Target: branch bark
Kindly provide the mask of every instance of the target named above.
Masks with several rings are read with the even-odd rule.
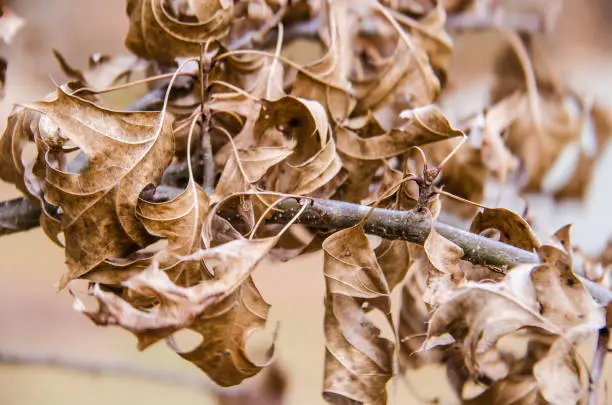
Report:
[[[369,211],[370,207],[362,205],[333,200],[305,198],[301,199],[293,198],[281,202],[268,222],[283,224],[295,217],[304,204],[308,206],[296,222],[315,228],[326,229],[344,229],[358,224]],[[503,270],[520,264],[539,263],[539,257],[534,253],[439,222],[434,223],[436,231],[463,249],[465,259],[473,263],[498,268]],[[366,232],[386,239],[407,241],[422,245],[431,230],[431,221],[414,211],[399,211],[376,208],[365,222],[364,227]],[[39,226],[38,221],[41,211],[38,203],[24,198],[18,198],[0,204],[0,236],[23,231]],[[578,276],[595,300],[603,305],[612,302],[612,291],[579,275]],[[164,201],[170,199],[181,191],[175,187],[159,186],[151,198],[156,201]],[[234,212],[222,211],[221,215],[230,222],[236,219]]]

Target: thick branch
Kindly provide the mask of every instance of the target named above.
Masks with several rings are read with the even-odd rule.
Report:
[[[276,211],[270,219],[271,223],[286,223],[296,216],[303,203],[308,206],[296,222],[315,228],[328,229],[344,229],[358,224],[369,211],[370,207],[362,205],[332,200],[303,198],[305,199],[288,199],[279,204]],[[435,228],[440,234],[453,242],[464,250],[464,259],[474,263],[504,269],[521,264],[540,262],[538,255],[486,237],[468,232],[440,222],[435,222]],[[422,245],[430,232],[430,221],[425,217],[413,211],[399,211],[377,208],[372,213],[364,224],[365,232],[392,240],[404,240]],[[27,230],[38,226],[40,211],[39,203],[20,198],[0,203],[0,235],[4,235]],[[612,303],[612,292],[598,284],[579,276],[595,300],[603,304]],[[153,195],[146,197],[158,201],[165,201],[177,194],[177,189],[160,185]],[[232,212],[223,212],[222,216],[231,222],[234,218]]]
[[[39,226],[39,219],[41,212],[40,204],[25,198],[18,198],[11,200],[0,202],[0,236],[28,230]]]
[[[504,268],[526,263],[535,263],[539,261],[538,256],[532,253],[479,235],[473,234],[440,222],[436,222],[435,227],[439,233],[459,246],[464,250],[465,258],[474,263]],[[398,239],[405,240],[422,245],[429,234],[431,227],[431,221],[424,216],[413,211],[398,211],[378,208],[374,210],[364,224],[366,232],[387,239]],[[357,224],[369,212],[370,207],[362,205],[333,200],[315,199],[310,203],[305,198],[303,201],[310,205],[297,221],[314,228],[333,229],[343,229]],[[301,207],[297,200],[291,199],[279,204],[280,211],[276,212],[272,218],[272,222],[285,223],[292,219],[297,214]]]

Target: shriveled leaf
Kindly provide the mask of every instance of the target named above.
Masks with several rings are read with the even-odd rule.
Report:
[[[372,305],[380,310],[385,314],[389,314],[390,309],[389,294],[389,287],[363,229],[358,225],[335,233],[328,237],[323,244],[323,249],[325,253],[324,264],[328,294],[338,294],[368,301]]]
[[[0,139],[0,154],[4,157],[0,162],[0,179],[13,184],[23,193],[31,197],[39,197],[43,191],[44,187],[44,172],[35,174],[33,172],[34,164],[28,162],[36,160],[40,166],[40,162],[44,157],[38,156],[34,159],[23,161],[28,157],[24,156],[28,143],[33,143],[39,136],[39,126],[41,115],[37,112],[17,106],[9,116],[6,129],[3,135]]]
[[[494,230],[499,232],[499,240],[522,249],[532,251],[536,250],[540,246],[540,242],[528,223],[522,217],[510,210],[503,208],[485,208],[483,211],[479,212],[473,220],[470,228],[470,232],[479,234],[487,230]]]
[[[197,319],[193,323],[189,328],[203,335],[202,344],[188,353],[179,353],[181,357],[193,363],[205,372],[217,383],[222,386],[233,386],[258,373],[266,364],[258,364],[249,357],[246,352],[246,345],[249,338],[256,332],[265,329],[270,306],[262,297],[251,278],[248,278],[234,293],[219,303],[211,307]],[[272,345],[270,352],[274,349]]]
[[[270,168],[286,159],[292,152],[291,148],[281,147],[259,147],[261,148],[241,149],[237,150],[226,164],[211,199],[216,201],[228,195],[238,192],[248,191],[249,187],[260,180]]]
[[[456,273],[460,271],[459,264],[464,251],[461,248],[438,233],[433,225],[429,234],[424,244],[424,250],[432,266],[441,273],[450,274]]]
[[[558,339],[554,342],[545,356],[534,365],[533,370],[533,375],[537,383],[538,388],[542,397],[552,404],[567,405],[581,403],[585,403],[587,397],[589,392],[589,385],[588,370],[585,369],[584,362],[579,357],[575,343],[571,338],[566,337]]]
[[[484,116],[484,127],[482,133],[482,145],[481,152],[483,161],[489,170],[499,178],[501,182],[505,182],[509,173],[514,172],[518,167],[518,160],[507,148],[502,137],[502,133],[512,122],[518,118],[520,113],[525,110],[525,106],[527,99],[524,94],[517,92],[490,108]]]
[[[213,248],[201,250],[181,260],[203,261],[212,274],[210,280],[203,274],[204,280],[190,287],[182,287],[172,282],[166,273],[160,270],[156,261],[146,270],[128,279],[123,285],[131,292],[156,299],[157,304],[152,307],[137,308],[113,293],[96,288],[93,293],[99,304],[98,310],[86,310],[77,300],[77,307],[97,324],[103,325],[116,324],[136,335],[141,350],[183,328],[189,328],[203,335],[205,340],[194,351],[180,354],[199,367],[218,383],[225,386],[234,385],[257,373],[262,368],[249,360],[245,352],[246,342],[253,332],[264,328],[269,306],[263,299],[249,277],[255,267],[278,241],[278,237],[249,240],[238,239]]]
[[[384,12],[384,6],[381,5],[372,9],[371,14],[361,20],[367,22],[366,28],[361,30],[365,35],[356,43],[361,45],[364,54],[371,54],[370,58],[382,62],[370,66],[366,65],[363,69],[370,68],[374,74],[361,78],[354,79],[353,83],[358,100],[356,111],[363,112],[370,110],[376,110],[390,101],[393,96],[401,91],[405,100],[409,100],[408,105],[400,106],[399,110],[406,108],[420,107],[431,103],[440,90],[440,83],[430,63],[427,53],[423,48],[418,46],[414,37],[402,29],[388,12]],[[389,44],[396,44],[388,54]],[[370,5],[376,4],[370,1]],[[417,27],[420,23],[414,23]]]
[[[315,100],[324,105],[332,118],[339,122],[349,116],[355,106],[356,102],[350,90],[350,83],[348,79],[350,67],[350,48],[349,27],[346,20],[348,3],[346,0],[332,2],[329,12],[330,43],[327,52],[321,59],[305,68],[306,72],[298,72],[292,87],[292,95],[307,99]]]
[[[382,311],[390,322],[390,307],[389,288],[362,227],[357,226],[334,233],[323,242],[324,255],[324,268],[327,289],[325,322],[326,352],[324,386],[323,396],[329,403],[345,403],[349,401],[366,404],[386,404],[386,391],[385,386],[392,373],[392,361],[393,343],[380,336],[380,331],[366,316],[366,309],[376,308]]]
[[[209,200],[203,189],[191,180],[185,190],[173,200],[163,203],[154,204],[140,198],[137,207],[137,215],[139,219],[150,233],[167,239],[168,244],[165,249],[156,254],[155,258],[159,263],[160,269],[166,272],[172,281],[179,285],[188,287],[201,281],[203,269],[200,263],[191,260],[185,261],[180,258],[194,253],[202,247],[202,241],[201,237],[202,227],[209,212]]]
[[[549,333],[558,334],[562,331],[539,313],[534,289],[531,283],[531,274],[532,266],[519,266],[511,271],[504,281],[497,283],[479,283],[469,282],[455,292],[452,297],[437,309],[431,317],[428,332],[428,338],[423,347],[428,349],[439,345],[440,339],[449,335],[453,340],[443,339],[444,345],[454,341],[460,343],[465,356],[466,365],[472,370],[477,369],[477,357],[493,347],[500,338],[523,328],[535,328]]]
[[[396,156],[405,152],[411,147],[439,141],[454,137],[461,136],[462,132],[453,128],[441,112],[434,107],[428,106],[404,112],[403,117],[406,121],[399,127],[386,132],[382,135],[366,138],[362,138],[356,133],[347,128],[343,131],[337,131],[336,138],[339,151],[354,158],[368,160],[376,160]]]
[[[221,0],[215,1],[193,2],[206,8],[198,7],[190,12],[197,12],[197,22],[190,21],[184,10],[169,10],[164,0],[129,0],[127,4],[127,13],[130,19],[130,27],[125,42],[127,47],[138,56],[148,59],[152,59],[164,63],[172,63],[176,57],[183,57],[199,55],[201,45],[208,41],[218,40],[227,34],[232,15],[233,3]]]
[[[89,157],[89,165],[79,173],[70,173],[62,162],[64,152],[56,147],[52,153],[47,153],[46,196],[49,202],[60,206],[63,212],[62,225],[66,240],[66,259],[69,269],[60,282],[61,287],[74,278],[82,276],[105,259],[111,257],[123,257],[139,246],[144,247],[153,240],[136,216],[135,208],[142,189],[150,183],[156,184],[173,156],[172,117],[167,114],[140,112],[129,113],[107,110],[58,89],[56,100],[29,104],[27,107],[46,115],[60,130],[60,138],[65,142],[70,141]]]
[[[361,404],[377,404],[382,405],[387,403],[386,383],[392,377],[392,362],[393,344],[387,339],[380,337],[380,331],[366,316],[358,301],[342,294],[334,294],[326,298],[325,327],[326,345],[324,387],[323,395],[327,402],[334,404],[356,403]]]
[[[300,194],[310,194],[323,187],[331,181],[341,170],[342,164],[338,155],[325,110],[319,102],[287,96],[272,102],[264,102],[259,118],[255,124],[253,137],[259,146],[272,146],[291,145],[293,152],[267,179],[267,189],[285,193]]]
[[[427,267],[421,265],[423,259],[417,259],[412,262],[402,289],[402,299],[398,333],[401,342],[400,351],[400,363],[403,369],[417,369],[423,365],[437,362],[442,359],[442,352],[438,350],[432,350],[425,352],[419,352],[419,349],[422,345],[426,337],[427,329],[427,324],[431,315],[430,309],[424,298],[428,284],[429,273]]]

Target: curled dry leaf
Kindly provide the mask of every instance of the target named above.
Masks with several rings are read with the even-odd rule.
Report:
[[[589,390],[589,372],[585,367],[584,360],[580,359],[576,344],[585,338],[579,334],[576,336],[572,336],[556,339],[544,357],[533,366],[533,375],[541,395],[550,404],[569,405],[585,403]]]
[[[324,269],[327,289],[325,319],[326,353],[325,359],[324,398],[331,403],[344,403],[348,401],[366,404],[385,404],[387,398],[385,386],[392,374],[393,368],[392,361],[393,343],[380,336],[380,330],[366,317],[366,311],[375,308],[381,311],[391,324],[389,289],[387,282],[362,227],[358,225],[335,233],[324,241]]]
[[[269,169],[287,158],[292,152],[291,148],[283,147],[259,147],[261,148],[240,149],[236,150],[232,155],[226,164],[212,196],[211,197],[212,201],[217,201],[226,196],[235,193],[249,191],[249,188],[261,179]]]
[[[66,241],[66,261],[69,269],[60,282],[60,287],[64,287],[69,280],[82,276],[109,257],[124,257],[139,246],[144,247],[153,240],[134,213],[141,190],[150,183],[157,184],[173,155],[172,117],[167,114],[140,112],[127,113],[107,110],[58,89],[57,98],[51,101],[32,103],[26,107],[47,116],[58,129],[57,144],[46,153],[46,187],[45,198],[62,209],[62,228]],[[88,157],[89,162],[86,168],[79,173],[70,173],[66,165],[63,145],[73,144]]]
[[[338,155],[325,110],[319,102],[287,96],[276,101],[263,101],[259,119],[255,124],[254,133],[255,138],[260,146],[270,146],[291,145],[293,152],[267,179],[267,189],[287,193],[308,195],[323,187],[333,179],[341,170],[342,164]]]
[[[175,58],[199,55],[201,45],[208,41],[215,41],[227,35],[233,12],[233,2],[223,0],[195,2],[189,1],[189,6],[196,4],[196,9],[180,7],[175,10],[168,10],[165,0],[127,0],[127,13],[130,19],[130,27],[125,41],[127,48],[142,58],[150,59],[169,64],[173,63]],[[197,15],[196,21],[190,20],[187,10]],[[183,0],[181,6],[187,6]]]
[[[502,137],[502,133],[514,120],[518,119],[520,113],[526,109],[527,98],[523,93],[515,92],[510,96],[502,100],[488,110],[484,116],[484,126],[482,130],[482,146],[481,148],[482,160],[489,170],[499,178],[501,182],[505,182],[509,173],[514,172],[518,167],[519,161],[507,148]]]
[[[361,59],[360,75],[352,80],[358,100],[356,112],[376,111],[388,103],[397,94],[402,94],[404,100],[409,102],[400,104],[397,110],[420,107],[431,103],[437,95],[440,89],[440,83],[430,62],[427,52],[415,38],[414,33],[429,35],[427,28],[421,28],[420,23],[413,20],[409,22],[414,31],[408,32],[403,29],[386,7],[371,0],[368,5],[373,9],[359,11],[368,13],[356,18],[362,24],[359,28],[356,45],[362,49],[362,54],[367,55],[374,63]],[[371,73],[366,76],[365,72]],[[394,43],[394,47],[389,46]]]
[[[450,123],[439,110],[432,106],[428,106],[404,112],[402,116],[406,121],[402,125],[383,134],[366,138],[362,138],[356,133],[347,128],[343,131],[338,131],[336,137],[339,151],[351,157],[364,160],[376,160],[396,156],[405,152],[411,147],[439,141],[454,137],[461,136],[461,132],[451,127]]]
[[[424,244],[423,250],[426,259],[420,263],[426,270],[428,274],[427,287],[423,298],[426,303],[434,307],[444,303],[450,298],[455,290],[464,282],[465,276],[460,266],[463,254],[463,250],[458,246],[442,236],[435,229],[432,222],[431,230]]]
[[[65,74],[70,77],[80,81],[87,86],[97,90],[106,88],[123,78],[128,78],[133,74],[142,73],[148,68],[149,64],[133,55],[120,55],[112,56],[100,54],[94,54],[90,56],[87,70],[82,71],[71,66],[63,55],[59,51],[55,50],[53,52],[61,67]]]
[[[486,208],[479,212],[474,219],[470,227],[470,232],[481,234],[483,231],[492,230],[499,232],[499,240],[525,250],[533,251],[540,247],[540,242],[528,223],[522,217],[510,210],[503,208]]]
[[[453,296],[437,309],[431,317],[428,332],[428,340],[424,343],[423,350],[438,346],[440,342],[444,345],[454,342],[458,342],[465,356],[466,364],[473,374],[478,368],[478,356],[485,353],[496,344],[500,338],[524,328],[537,328],[547,333],[560,334],[561,330],[540,314],[530,278],[532,266],[526,265],[514,268],[501,283],[481,283],[469,282],[454,292]]]
[[[427,323],[431,314],[430,308],[424,299],[428,285],[429,272],[427,266],[422,265],[423,257],[414,260],[409,268],[405,283],[403,285],[400,317],[399,321],[398,334],[401,343],[400,350],[400,364],[403,370],[416,369],[424,365],[437,362],[442,359],[442,351],[438,350],[432,350],[424,352],[419,350],[425,340],[427,331]]]
[[[348,79],[350,68],[350,49],[349,26],[346,20],[350,3],[345,0],[339,0],[332,3],[328,14],[330,21],[329,25],[330,33],[330,44],[328,50],[322,58],[314,63],[305,67],[303,72],[298,72],[292,87],[292,95],[303,98],[317,101],[323,105],[334,120],[340,122],[349,116],[355,106],[356,102],[350,88],[350,83]]]
[[[269,305],[264,301],[250,277],[255,267],[278,241],[278,236],[260,239],[238,239],[216,247],[202,250],[181,259],[193,261],[199,265],[202,259],[207,266],[201,269],[204,280],[190,287],[182,287],[172,282],[166,273],[160,269],[156,261],[147,269],[127,280],[123,285],[133,293],[154,298],[157,303],[151,308],[137,308],[113,293],[104,291],[98,287],[93,291],[100,307],[96,310],[86,310],[81,304],[78,308],[99,325],[117,324],[136,335],[141,350],[183,328],[194,330],[203,336],[203,341],[195,350],[180,355],[198,366],[220,385],[226,386],[235,385],[258,372],[263,367],[250,361],[245,350],[246,341],[255,332],[265,327]],[[203,276],[208,268],[213,275],[209,277]]]
[[[33,198],[39,198],[44,188],[44,171],[35,175],[33,169],[35,165],[40,167],[42,158],[41,154],[37,155],[35,163],[24,162],[26,146],[40,138],[40,134],[39,136],[41,115],[35,111],[25,108],[19,107],[15,107],[9,116],[6,129],[3,135],[0,139],[0,152],[4,157],[0,162],[0,178],[4,181],[14,184],[22,193]],[[44,148],[44,143],[40,142],[36,145]]]
[[[543,179],[557,160],[564,149],[580,138],[582,127],[582,118],[580,114],[572,113],[567,101],[563,96],[557,95],[541,94],[540,101],[542,116],[541,127],[537,124],[527,108],[528,104],[523,104],[524,110],[520,112],[520,117],[509,126],[507,134],[506,144],[510,151],[520,158],[527,182],[523,189],[526,192],[536,192],[541,190]]]

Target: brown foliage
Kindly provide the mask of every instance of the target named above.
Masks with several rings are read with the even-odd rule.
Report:
[[[305,252],[323,249],[326,287],[324,328],[326,340],[323,397],[330,403],[386,404],[388,381],[428,363],[444,363],[460,402],[468,404],[585,403],[589,393],[589,373],[575,348],[590,333],[606,326],[604,308],[592,298],[582,281],[585,275],[605,287],[605,276],[592,277],[587,262],[573,252],[568,227],[558,230],[552,243],[542,245],[528,221],[507,208],[481,206],[488,180],[510,182],[523,193],[542,191],[544,179],[566,147],[579,143],[586,120],[593,123],[597,153],[581,150],[575,174],[553,194],[556,199],[584,196],[596,161],[611,132],[609,111],[581,100],[533,69],[525,42],[513,33],[508,34],[518,58],[503,52],[497,74],[492,106],[454,127],[443,109],[435,106],[449,81],[452,44],[446,23],[448,13],[456,17],[472,16],[480,1],[357,1],[127,0],[130,25],[125,44],[136,56],[93,56],[87,70],[75,69],[56,51],[60,66],[72,80],[44,100],[16,106],[0,141],[0,176],[42,207],[41,225],[50,238],[64,248],[67,268],[58,285],[61,290],[77,279],[87,280],[98,307],[88,308],[75,296],[75,307],[98,325],[116,325],[136,335],[141,351],[162,339],[221,386],[233,386],[258,373],[273,361],[273,342],[264,361],[256,361],[246,350],[249,337],[265,328],[270,307],[251,276],[263,259],[272,254],[286,259]],[[383,240],[374,248],[362,223],[325,234],[307,227],[313,219],[301,214],[314,196],[414,212],[414,218],[432,227],[421,246],[402,240]],[[469,231],[536,254],[540,261],[512,268],[474,265],[461,247],[437,232],[434,223],[439,215],[471,216],[479,208]],[[152,111],[120,111],[104,106],[97,95],[133,73],[146,74],[151,93],[165,96],[135,107]],[[302,65],[283,56],[285,41],[306,36],[322,45],[322,56]],[[261,395],[219,399],[220,403],[282,403],[283,375],[275,375]],[[272,224],[271,219],[284,199],[297,196],[303,208],[296,216],[305,226]],[[198,333],[204,339],[194,350],[180,353],[171,336],[184,328]],[[521,357],[507,352],[498,342],[509,335],[527,340],[529,348]],[[7,42],[19,23],[5,7],[0,32]],[[403,290],[398,324],[395,320],[390,295],[397,286]],[[394,338],[385,338],[370,317],[380,311]],[[482,385],[482,393],[469,399],[463,390],[470,381]],[[183,164],[182,179],[168,177],[170,169]],[[569,99],[576,101],[577,111],[567,108]],[[441,201],[442,194],[460,201]],[[173,192],[160,198],[165,186]]]

